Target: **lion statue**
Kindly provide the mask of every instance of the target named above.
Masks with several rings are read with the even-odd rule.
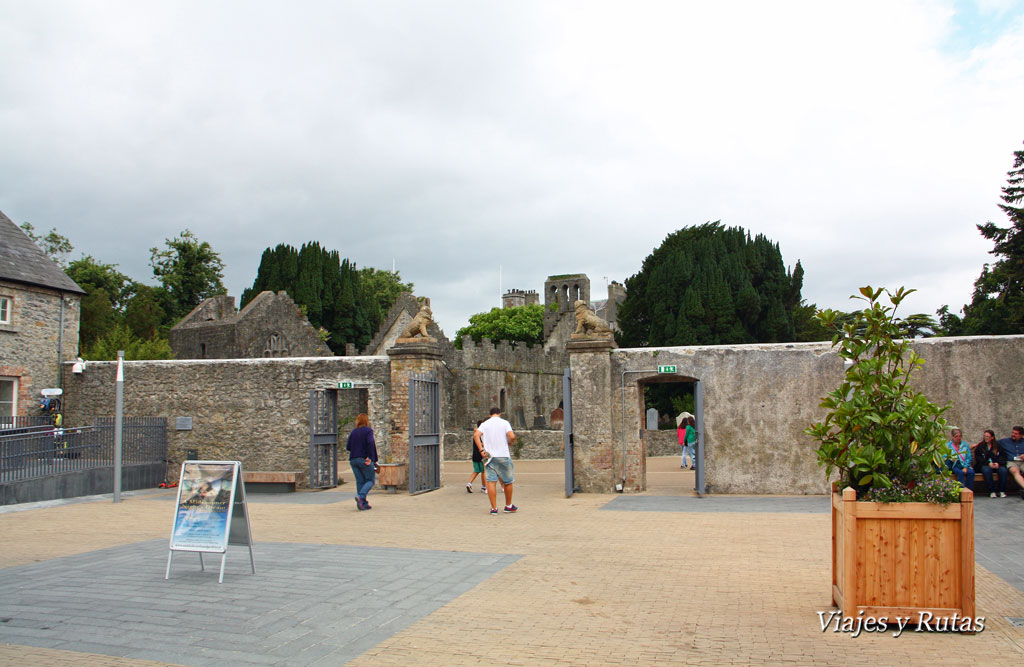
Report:
[[[417,314],[403,331],[399,337],[400,338],[429,337],[427,329],[432,320],[432,312],[428,304],[424,303]]]
[[[573,335],[589,335],[607,337],[614,335],[612,331],[606,323],[595,315],[588,307],[586,301],[577,299],[574,303],[575,315],[577,325]]]

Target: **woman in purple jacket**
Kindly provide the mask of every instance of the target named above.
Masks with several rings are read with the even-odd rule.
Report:
[[[349,434],[346,447],[350,454],[350,463],[355,479],[357,493],[355,500],[358,510],[370,510],[371,507],[365,498],[374,485],[374,475],[378,458],[373,432],[369,425],[369,418],[367,414],[362,413],[357,416],[355,429]]]

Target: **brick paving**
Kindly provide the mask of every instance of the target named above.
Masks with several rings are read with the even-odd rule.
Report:
[[[172,510],[171,495],[134,494],[117,506],[104,499],[0,512],[0,606],[8,603],[8,589],[41,596],[47,590],[81,589],[74,600],[31,598],[28,610],[0,611],[0,664],[153,665],[243,664],[242,655],[271,664],[688,664],[1015,664],[1024,659],[1024,630],[1007,619],[1024,616],[1024,593],[978,563],[977,607],[987,626],[979,635],[919,633],[860,635],[822,632],[817,611],[829,612],[829,514],[799,509],[811,499],[783,500],[791,507],[738,503],[729,511],[676,511],[665,496],[688,497],[693,477],[673,458],[649,462],[650,490],[646,496],[578,495],[565,500],[558,462],[519,462],[515,500],[520,513],[490,517],[485,494],[464,492],[469,464],[446,462],[447,488],[418,496],[371,493],[372,512],[356,512],[349,484],[337,490],[294,495],[295,502],[251,500],[257,574],[250,575],[245,548],[231,547],[224,585],[216,584],[218,557],[208,557],[204,574],[187,554],[176,554],[171,581],[163,581]],[[374,611],[402,610],[403,620],[389,628],[364,621],[357,604],[345,607],[344,594],[369,599],[363,577],[392,583],[394,593],[423,580],[425,594],[389,598]],[[199,639],[184,605],[156,602],[197,596],[208,619],[231,606],[229,633],[216,630]],[[43,628],[42,621],[74,619],[79,632],[91,617],[99,629],[124,626],[123,632],[106,632],[101,646],[82,636]],[[82,607],[103,587],[111,588],[112,601],[130,604],[131,611],[114,620]],[[181,635],[209,645],[210,654],[196,656],[173,642],[175,627]],[[30,629],[34,612],[38,635],[14,640],[13,618]],[[622,503],[663,504],[643,511],[612,511]],[[346,634],[345,619],[359,620],[360,632]],[[351,560],[365,559],[366,569],[349,572]],[[274,633],[258,631],[260,620],[273,625]],[[139,641],[147,633],[165,643]]]

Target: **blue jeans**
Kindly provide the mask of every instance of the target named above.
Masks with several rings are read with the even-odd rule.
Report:
[[[365,499],[367,495],[374,485],[374,473],[373,464],[367,465],[364,459],[351,459],[350,464],[355,478],[355,482],[358,496]]]
[[[954,467],[953,471],[956,478],[959,483],[966,488],[973,490],[974,482],[974,468],[966,468]]]
[[[696,462],[695,455],[695,444],[690,444],[682,447],[682,455],[681,466],[686,468],[686,462],[688,456],[691,462],[691,467],[695,466]]]
[[[986,483],[986,487],[990,493],[995,492],[1005,492],[1007,487],[1008,477],[1008,470],[1006,466],[1000,466],[997,468],[998,478],[998,489],[993,484],[994,470],[987,465],[983,465],[980,470]]]

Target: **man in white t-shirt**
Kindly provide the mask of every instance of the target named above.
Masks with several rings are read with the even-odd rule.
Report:
[[[519,509],[512,504],[513,486],[513,466],[509,446],[515,440],[515,435],[509,422],[501,417],[501,410],[495,407],[490,410],[490,418],[480,424],[474,434],[474,440],[481,449],[485,459],[486,485],[491,506],[490,513],[493,517],[498,514],[496,484],[500,477],[504,488],[505,501],[504,512],[513,513]]]

